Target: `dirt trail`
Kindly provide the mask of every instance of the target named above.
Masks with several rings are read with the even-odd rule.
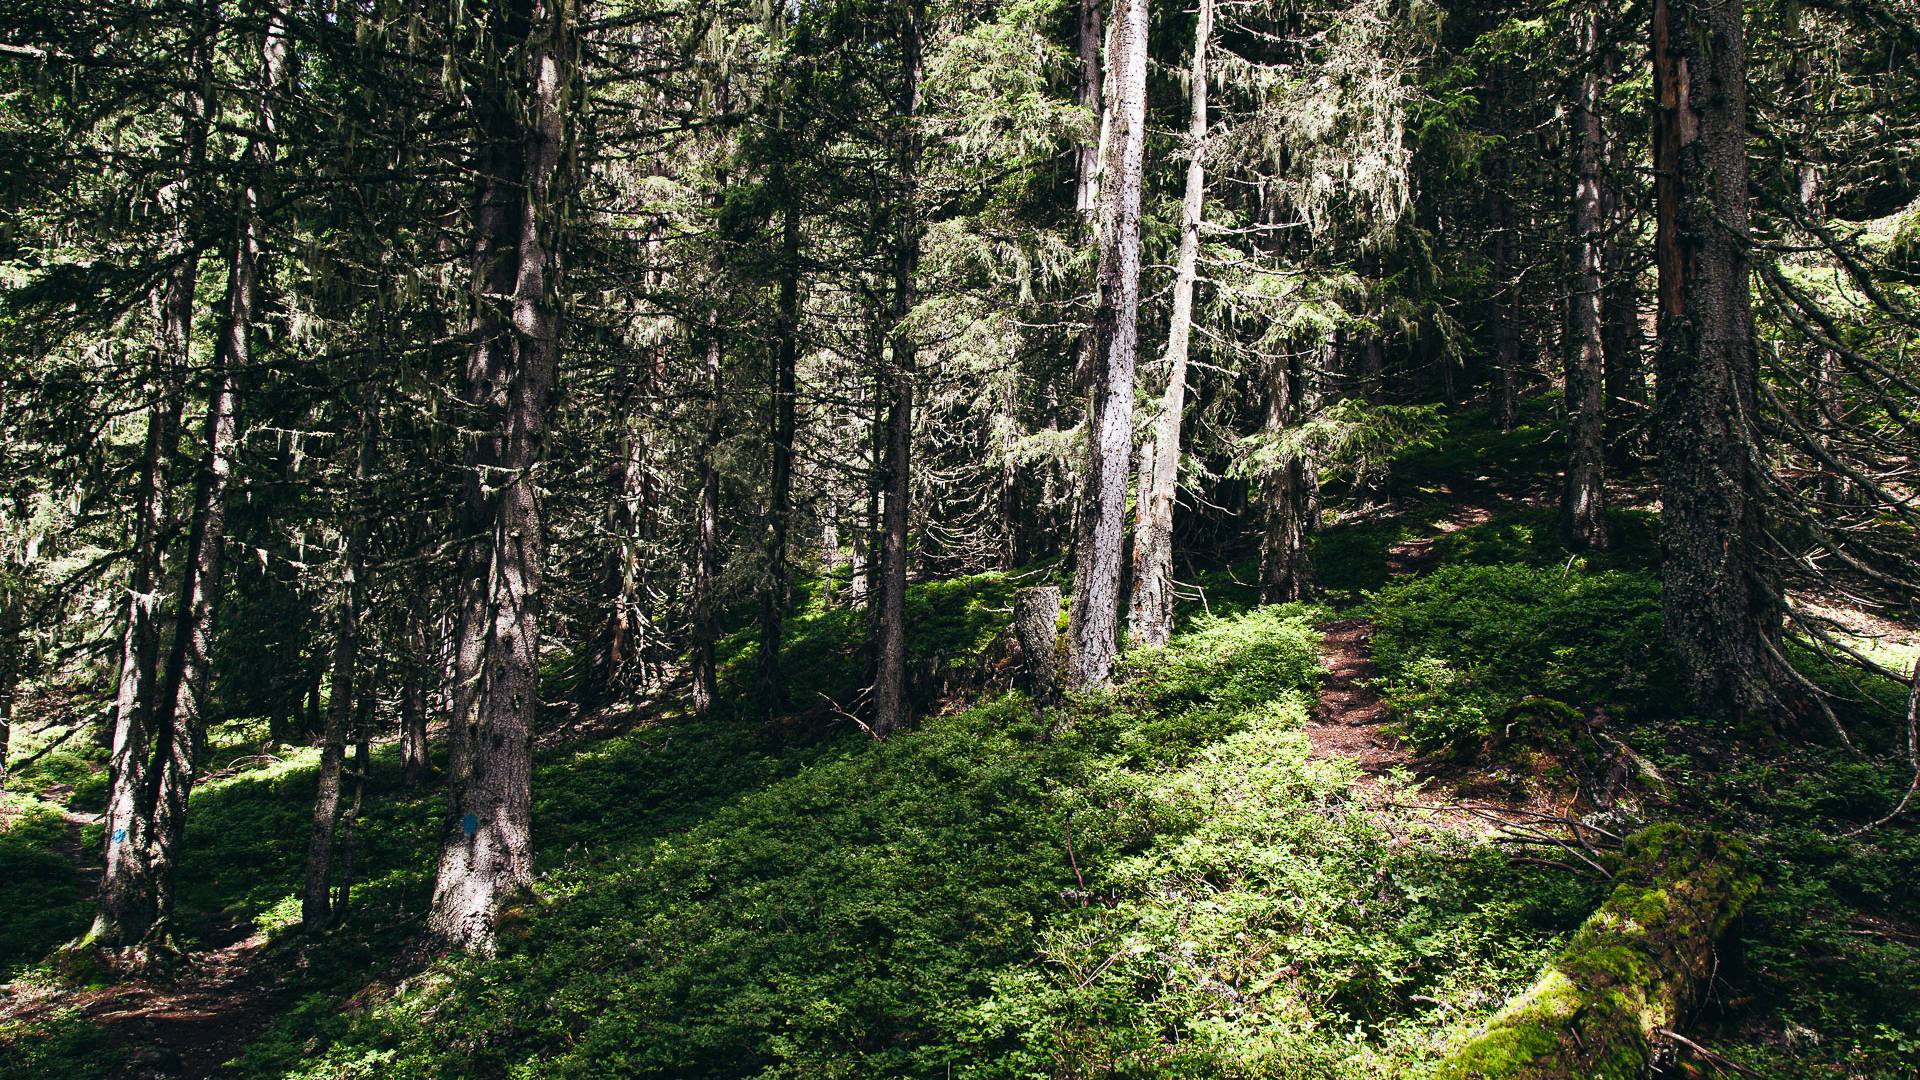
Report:
[[[1350,618],[1322,625],[1322,663],[1329,674],[1306,730],[1314,756],[1351,758],[1356,761],[1365,777],[1377,780],[1397,765],[1410,765],[1414,759],[1411,750],[1385,729],[1386,707],[1369,683],[1376,675],[1368,644],[1374,627],[1365,619]]]

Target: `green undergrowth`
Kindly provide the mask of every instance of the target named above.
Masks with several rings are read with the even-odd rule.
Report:
[[[1451,565],[1394,583],[1371,594],[1363,609],[1375,626],[1372,647],[1381,692],[1398,723],[1417,745],[1430,750],[1470,748],[1488,736],[1515,737],[1546,733],[1514,730],[1515,725],[1568,722],[1604,705],[1633,710],[1654,701],[1671,687],[1671,674],[1662,648],[1659,585],[1645,572],[1585,570],[1561,565],[1500,564],[1487,566]]]
[[[317,997],[288,1014],[247,1058],[253,1076],[1048,1076],[1107,1063],[1152,1075],[1361,1075],[1420,1060],[1500,1001],[1592,904],[1584,885],[1533,876],[1493,853],[1461,851],[1404,823],[1372,821],[1349,801],[1350,767],[1309,761],[1301,724],[1317,671],[1316,611],[1291,605],[1227,619],[1201,619],[1168,650],[1131,660],[1119,689],[1038,713],[1017,695],[1000,696],[880,744],[851,738],[814,747],[803,765],[767,783],[706,778],[710,790],[729,790],[671,829],[598,830],[600,853],[558,863],[543,877],[538,905],[510,929],[498,958],[442,964],[395,995],[343,1010]],[[647,763],[635,763],[634,792],[662,779]]]
[[[73,935],[68,931],[91,916],[91,894],[73,861],[59,850],[69,831],[58,807],[28,794],[9,791],[0,802],[0,982],[9,979],[46,956],[49,951]]]
[[[991,572],[910,585],[905,596],[906,649],[913,662],[909,690],[918,707],[932,706],[944,689],[978,684],[989,649],[1005,625],[1015,589],[1022,583],[1009,573]],[[795,606],[786,619],[782,664],[790,707],[802,713],[829,706],[849,707],[867,681],[867,615],[865,609],[826,601],[825,579],[813,578],[798,586]],[[749,626],[722,639],[717,650],[723,705],[747,706],[751,703],[759,656],[757,627]],[[844,597],[847,585],[844,572],[833,583],[838,596]]]
[[[1920,1047],[1920,875],[1920,835],[1910,815],[1854,837],[1847,834],[1883,816],[1899,800],[1911,776],[1904,763],[1905,686],[1859,676],[1796,649],[1790,653],[1800,671],[1835,695],[1831,703],[1870,761],[1858,761],[1836,744],[1817,715],[1769,734],[1731,730],[1688,714],[1661,649],[1658,580],[1648,569],[1602,569],[1551,550],[1551,542],[1514,531],[1524,520],[1501,519],[1443,552],[1443,562],[1429,573],[1396,581],[1371,595],[1361,610],[1376,623],[1372,646],[1383,696],[1407,734],[1432,751],[1485,751],[1502,740],[1559,751],[1596,745],[1579,737],[1593,722],[1630,746],[1664,778],[1663,813],[1703,822],[1746,841],[1760,886],[1724,951],[1702,1013],[1687,1028],[1689,1035],[1766,1078],[1908,1076]],[[1497,555],[1516,561],[1479,566],[1466,560]]]

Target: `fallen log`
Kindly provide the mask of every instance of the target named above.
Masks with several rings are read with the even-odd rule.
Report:
[[[1716,943],[1757,888],[1757,878],[1745,869],[1745,845],[1718,834],[1665,823],[1628,836],[1614,891],[1530,988],[1498,1013],[1483,1032],[1452,1055],[1436,1075],[1443,1080],[1639,1080],[1649,1073],[1666,1030],[1677,1028],[1714,972]]]

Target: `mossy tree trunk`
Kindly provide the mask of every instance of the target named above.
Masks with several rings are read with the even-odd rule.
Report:
[[[1666,1031],[1678,1026],[1714,972],[1716,943],[1757,888],[1756,878],[1744,869],[1744,846],[1718,835],[1670,824],[1651,827],[1630,837],[1613,893],[1528,991],[1505,1007],[1481,1034],[1448,1059],[1436,1075],[1441,1080],[1636,1080],[1647,1075]]]

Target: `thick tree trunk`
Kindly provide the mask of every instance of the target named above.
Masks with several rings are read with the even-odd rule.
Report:
[[[474,256],[477,343],[470,358],[466,398],[488,418],[470,460],[467,516],[478,529],[470,538],[468,597],[463,603],[457,681],[461,686],[450,738],[459,757],[427,926],[455,948],[490,953],[502,905],[531,882],[531,750],[541,702],[539,665],[543,534],[535,471],[541,462],[545,413],[558,358],[558,313],[552,308],[552,279],[559,275],[558,238],[569,77],[569,0],[519,0],[495,32],[516,76],[524,80],[525,108],[515,108],[516,95],[504,85],[495,89],[480,126],[494,144],[482,158],[492,171],[483,174]],[[500,313],[490,290],[503,275],[509,282],[510,309]],[[525,27],[525,38],[512,40],[515,25]]]
[[[1051,705],[1057,699],[1061,680],[1058,619],[1062,592],[1058,586],[1040,586],[1020,589],[1015,593],[1012,616],[1013,626],[1020,653],[1018,684],[1038,706]]]
[[[221,592],[228,488],[236,458],[235,378],[249,359],[259,252],[257,212],[276,125],[271,102],[286,71],[288,44],[285,24],[276,10],[269,13],[260,56],[260,90],[255,119],[263,138],[250,139],[246,152],[249,173],[237,193],[224,312],[210,372],[206,425],[206,460],[198,484],[165,683],[156,703],[153,752],[138,813],[148,821],[146,863],[152,892],[151,921],[144,929],[143,940],[162,947],[170,946],[173,887],[204,723],[214,622]]]
[[[1757,356],[1749,301],[1746,57],[1742,5],[1696,0],[1655,0],[1653,12],[1660,332],[1658,357],[1657,438],[1660,463],[1663,602],[1668,646],[1679,660],[1698,707],[1737,717],[1765,718],[1775,711],[1780,680],[1775,661],[1783,614],[1782,594],[1762,546],[1761,505],[1752,461]]]
[[[1145,132],[1145,100],[1148,0],[1119,0],[1110,59],[1114,74],[1113,135],[1108,148],[1105,189],[1110,221],[1100,255],[1099,294],[1093,321],[1094,382],[1088,428],[1088,465],[1082,499],[1083,515],[1076,546],[1075,592],[1070,614],[1071,657],[1069,679],[1075,687],[1104,686],[1110,679],[1118,644],[1121,575],[1125,532],[1125,505],[1131,460],[1133,388],[1136,357],[1140,262],[1140,222]]]
[[[1757,888],[1757,878],[1745,868],[1745,849],[1737,842],[1670,824],[1653,826],[1627,838],[1625,856],[1610,898],[1588,919],[1530,989],[1507,1005],[1482,1033],[1444,1061],[1437,1075],[1444,1080],[1637,1080],[1650,1074],[1663,1033],[1680,1026],[1716,972],[1718,942]]]
[[[1574,550],[1598,550],[1607,547],[1605,512],[1605,356],[1603,334],[1605,226],[1603,189],[1606,160],[1606,136],[1600,111],[1608,88],[1602,55],[1601,8],[1589,3],[1575,13],[1575,33],[1581,66],[1574,118],[1575,184],[1571,215],[1573,272],[1571,276],[1566,323],[1565,389],[1568,424],[1568,452],[1560,513],[1561,536]]]
[[[906,721],[905,637],[909,502],[911,487],[910,458],[917,359],[916,342],[908,322],[915,304],[921,233],[917,200],[921,145],[918,121],[921,109],[921,53],[924,11],[923,0],[906,0],[901,15],[902,82],[897,110],[901,128],[896,149],[896,182],[899,186],[893,274],[890,389],[885,478],[887,486],[883,524],[882,574],[875,646],[874,731],[882,737]]]
[[[1205,184],[1208,83],[1207,57],[1213,21],[1213,0],[1200,0],[1190,71],[1190,119],[1180,247],[1178,253],[1166,359],[1168,374],[1149,445],[1150,465],[1137,496],[1130,629],[1135,644],[1148,647],[1163,647],[1172,636],[1174,593],[1172,536],[1181,449],[1181,436]]]
[[[782,212],[780,274],[778,290],[779,332],[770,385],[769,478],[766,565],[760,592],[760,637],[757,706],[765,719],[778,715],[787,705],[783,667],[784,623],[788,599],[788,542],[792,512],[792,481],[796,416],[796,385],[800,324],[800,224],[797,196],[782,167],[776,185],[787,203]]]

